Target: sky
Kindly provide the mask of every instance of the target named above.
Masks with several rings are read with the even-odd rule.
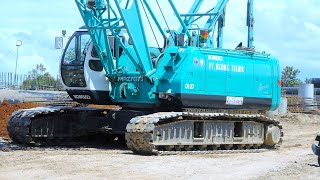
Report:
[[[16,41],[21,39],[22,45],[19,49],[17,73],[26,74],[39,63],[43,63],[49,72],[55,76],[59,74],[59,63],[61,55],[61,50],[54,48],[54,40],[56,36],[61,36],[61,30],[66,30],[69,37],[79,27],[84,24],[79,13],[74,0],[15,0],[13,4],[10,0],[1,2],[2,8],[0,12],[1,21],[0,30],[0,72],[14,72],[17,55]],[[258,51],[264,51],[271,54],[279,59],[281,68],[288,66],[292,66],[300,70],[299,78],[302,80],[313,77],[320,77],[319,71],[320,67],[320,0],[256,0],[254,3],[254,16],[255,20],[254,29],[254,45]],[[246,15],[246,4],[247,0],[230,0],[227,6],[226,23],[224,30],[224,48],[234,49],[241,41],[246,45],[247,38]],[[184,0],[183,7],[177,4],[183,0],[174,0],[178,9],[184,11],[193,0]],[[170,22],[170,18],[174,18],[173,14],[165,14]],[[214,2],[214,0],[207,0],[205,4]],[[165,1],[159,0],[160,4]],[[202,8],[205,9],[206,5]]]

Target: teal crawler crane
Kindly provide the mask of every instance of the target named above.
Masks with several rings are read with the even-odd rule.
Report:
[[[73,125],[82,126],[81,132],[83,136],[89,131],[87,118],[96,125],[90,125],[91,131],[95,132],[125,135],[127,145],[133,152],[141,154],[156,154],[166,151],[177,151],[231,149],[273,148],[281,142],[281,127],[278,121],[262,116],[260,112],[276,109],[280,102],[281,81],[279,63],[277,59],[268,54],[255,51],[253,44],[253,0],[247,0],[247,11],[248,41],[247,47],[240,45],[235,49],[222,49],[227,0],[219,0],[204,12],[199,12],[205,0],[195,0],[187,13],[181,15],[172,0],[163,1],[133,0],[75,0],[86,27],[92,41],[85,51],[92,54],[93,50],[100,60],[110,87],[104,97],[106,104],[120,105],[122,110],[111,110],[104,116],[101,110],[87,108],[55,107],[32,116],[28,128],[32,130],[26,143],[37,141],[39,139],[55,139],[57,133],[63,137],[68,137],[67,133],[57,132],[43,133],[42,129],[53,129],[56,123],[75,133],[78,129],[72,129]],[[89,99],[95,95],[83,95],[81,87],[85,88],[93,78],[86,73],[86,63],[79,64],[79,69],[72,65],[68,65],[68,73],[83,73],[83,82],[72,97]],[[47,117],[53,112],[57,116],[68,116],[71,120],[77,114],[82,113],[82,116],[66,125],[60,120],[58,124],[51,117],[52,128],[46,127]],[[170,26],[161,6],[166,2],[172,13],[180,26],[175,30]],[[22,112],[18,112],[11,118],[13,122],[21,122]],[[78,48],[78,62],[86,62],[85,58],[80,56],[82,48]],[[13,129],[16,127],[12,122],[10,128],[12,137],[19,133]],[[157,42],[158,47],[151,47],[147,42],[151,39]],[[145,25],[149,25],[153,35],[146,35],[146,29]],[[77,43],[82,36],[74,35]],[[124,38],[124,31],[129,38]],[[73,90],[70,84],[69,91]],[[159,41],[164,43],[161,47]],[[64,82],[68,81],[67,77]]]

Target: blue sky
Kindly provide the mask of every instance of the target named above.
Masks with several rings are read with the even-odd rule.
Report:
[[[26,73],[32,69],[36,64],[43,63],[51,74],[57,75],[59,70],[59,59],[61,54],[60,50],[54,49],[54,37],[61,35],[61,29],[67,29],[67,35],[71,35],[73,31],[80,27],[83,23],[74,1],[60,0],[15,0],[13,4],[10,0],[1,2],[2,8],[0,12],[1,21],[0,32],[0,72],[14,72],[16,56],[16,40],[23,40],[23,45],[19,48],[18,73]],[[254,44],[259,51],[265,51],[277,57],[280,61],[281,67],[288,65],[300,69],[301,72],[299,77],[303,80],[307,77],[320,77],[319,71],[320,67],[320,4],[319,0],[276,0],[255,0],[255,39]],[[227,11],[226,24],[224,38],[224,47],[233,49],[241,41],[246,44],[246,0],[230,0],[227,7]]]

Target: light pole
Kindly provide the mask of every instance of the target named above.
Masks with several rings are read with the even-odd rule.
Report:
[[[17,40],[16,43],[17,48],[16,61],[15,70],[14,79],[16,87],[18,85],[17,76],[17,72],[16,74],[17,69],[17,65],[19,52],[19,47],[22,46],[22,41],[21,40]]]

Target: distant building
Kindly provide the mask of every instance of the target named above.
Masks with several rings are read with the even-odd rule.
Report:
[[[311,84],[314,84],[314,88],[320,88],[320,78],[312,78],[311,80]]]
[[[320,95],[320,78],[311,78],[311,84],[314,84],[314,92],[315,94],[313,95]],[[298,95],[298,93],[299,87],[284,87],[282,88],[286,90],[286,95]]]

